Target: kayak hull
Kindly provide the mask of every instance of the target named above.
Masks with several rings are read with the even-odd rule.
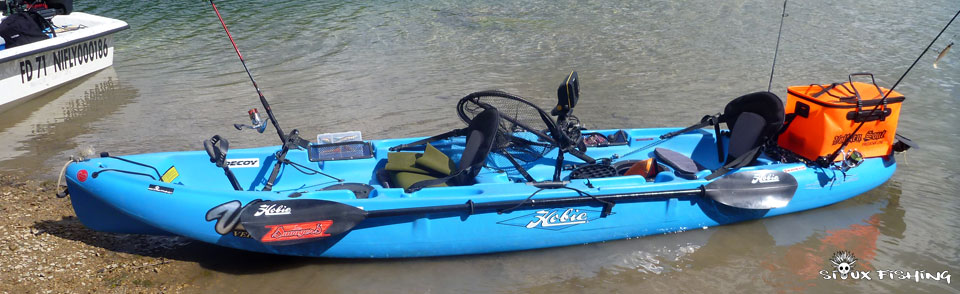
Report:
[[[108,157],[91,159],[69,165],[66,174],[71,200],[79,219],[89,228],[107,232],[181,236],[226,247],[265,253],[300,256],[356,258],[391,258],[478,254],[574,245],[692,230],[791,213],[833,204],[864,193],[885,183],[897,169],[893,156],[866,159],[861,165],[846,172],[796,163],[780,163],[761,156],[757,164],[732,171],[775,170],[787,172],[797,180],[798,188],[786,207],[764,210],[733,208],[698,195],[617,201],[608,214],[603,213],[604,205],[598,201],[551,207],[523,207],[501,213],[497,211],[460,211],[367,218],[345,233],[293,245],[266,245],[234,227],[242,206],[261,200],[320,199],[357,207],[366,211],[504,201],[534,200],[589,195],[614,195],[645,192],[696,189],[709,183],[704,177],[711,172],[705,169],[693,180],[676,177],[669,171],[661,172],[652,183],[639,176],[624,176],[570,181],[566,189],[543,189],[512,181],[509,173],[484,169],[477,178],[477,184],[469,186],[427,188],[409,194],[398,188],[383,188],[372,175],[385,157],[389,147],[420,138],[371,141],[376,151],[374,158],[316,163],[309,162],[305,151],[291,151],[288,158],[353,182],[368,184],[374,187],[368,199],[358,199],[348,190],[319,191],[338,182],[318,175],[307,176],[290,168],[284,168],[273,191],[260,191],[275,161],[272,156],[278,147],[230,150],[227,158],[256,159],[257,167],[232,169],[247,191],[234,191],[221,170],[213,165],[202,151],[130,155],[123,158],[152,166],[147,168]],[[698,130],[675,138],[660,145],[687,155],[710,168],[718,167],[716,150],[704,147],[715,143],[712,132]],[[586,153],[596,158],[627,154],[659,135],[676,129],[627,129],[631,139],[627,146],[593,148]],[[652,150],[644,150],[619,159],[643,159],[652,156]],[[168,183],[158,180],[173,167],[180,176]],[[537,177],[546,177],[546,168],[534,165],[528,170]],[[454,151],[458,143],[454,139],[447,147]],[[574,165],[579,159],[567,159]]]

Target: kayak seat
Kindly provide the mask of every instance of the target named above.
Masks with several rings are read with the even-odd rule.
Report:
[[[654,155],[656,160],[672,168],[677,176],[686,179],[697,179],[697,173],[700,171],[705,169],[691,158],[678,152],[664,148],[655,148]]]
[[[761,153],[762,147],[768,142],[775,142],[775,138],[784,122],[784,109],[782,99],[770,92],[755,92],[737,98],[728,103],[719,120],[726,123],[730,130],[726,156],[721,167],[705,178],[711,180],[722,175],[731,170],[746,166],[754,162]]]
[[[396,152],[388,153],[388,159],[383,171],[387,172],[389,179],[387,186],[407,188],[420,181],[436,179],[449,176],[455,168],[453,161],[447,156],[428,143],[423,153],[405,152]],[[447,186],[446,183],[439,183],[431,186]]]
[[[766,125],[766,121],[763,116],[752,112],[740,112],[734,123],[728,124],[733,127],[730,132],[730,137],[728,145],[728,151],[724,166],[741,161],[747,161],[744,165],[749,164],[760,154],[756,152],[756,148],[762,144],[761,137]],[[678,177],[689,179],[698,179],[697,173],[705,168],[691,158],[685,155],[666,148],[656,148],[654,152],[655,158],[673,169]]]
[[[747,94],[737,98],[728,103],[725,107],[724,112],[719,118],[720,122],[725,122],[732,133],[739,124],[740,114],[747,113],[752,113],[761,117],[761,120],[752,120],[744,122],[750,124],[758,124],[761,130],[759,134],[759,143],[763,143],[768,140],[773,139],[779,132],[784,123],[785,118],[783,102],[776,94],[764,91]]]
[[[394,152],[388,153],[388,159],[384,169],[390,177],[377,176],[388,180],[387,186],[404,188],[409,194],[425,187],[459,186],[474,184],[476,176],[482,168],[493,145],[498,128],[500,119],[499,113],[496,109],[491,107],[478,114],[470,123],[467,128],[456,130],[446,133],[450,136],[459,135],[466,136],[465,146],[460,158],[459,164],[455,164],[448,156],[428,143],[423,153],[403,152]],[[430,139],[438,140],[444,138],[435,136]]]
[[[753,148],[758,145],[760,137],[765,121],[763,117],[758,114],[751,112],[744,112],[739,115],[736,121],[733,129],[730,133],[730,137],[728,145],[728,150],[726,162],[728,163],[745,154]]]

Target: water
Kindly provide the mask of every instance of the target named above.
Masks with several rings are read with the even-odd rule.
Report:
[[[430,135],[462,126],[454,112],[455,100],[475,90],[499,89],[525,96],[541,106],[551,106],[559,80],[572,70],[580,72],[583,95],[575,113],[589,126],[608,128],[685,126],[720,110],[730,99],[745,93],[766,89],[782,4],[775,1],[604,1],[596,3],[557,1],[411,1],[399,2],[289,1],[223,1],[217,2],[248,63],[283,126],[306,134],[359,130],[369,139]],[[855,199],[812,211],[717,228],[581,246],[491,255],[407,260],[365,261],[290,258],[248,254],[198,244],[190,249],[207,253],[186,259],[197,262],[195,274],[184,277],[205,291],[250,292],[316,289],[332,292],[387,292],[420,293],[483,292],[561,293],[662,291],[673,292],[959,292],[957,284],[928,280],[823,280],[818,271],[831,269],[827,259],[839,249],[856,253],[859,270],[894,270],[960,273],[960,232],[953,223],[960,218],[960,189],[958,112],[960,57],[951,52],[933,69],[934,52],[926,56],[896,90],[906,94],[899,131],[923,145],[902,158],[897,174],[886,184]],[[5,113],[0,123],[0,168],[52,180],[66,158],[82,145],[117,154],[200,149],[200,142],[216,133],[228,137],[236,148],[276,144],[276,135],[234,131],[232,124],[246,121],[246,110],[260,105],[211,8],[201,1],[79,1],[75,9],[129,21],[131,29],[116,35],[117,53],[114,67],[64,87]],[[879,84],[890,87],[960,5],[955,1],[880,1],[865,2],[809,1],[789,2],[773,88],[781,96],[786,86],[843,81],[850,72],[875,72]],[[956,23],[933,47],[939,49],[960,36]]]

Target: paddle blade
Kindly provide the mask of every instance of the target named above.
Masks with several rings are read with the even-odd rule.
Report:
[[[245,207],[241,212],[240,222],[253,238],[267,245],[290,245],[316,241],[347,232],[366,217],[366,212],[356,207],[332,201],[308,199],[266,201]]]
[[[776,170],[757,170],[734,173],[724,176],[705,186],[705,192],[706,196],[718,202],[731,207],[750,209],[767,209],[778,208],[786,206],[792,198],[798,186],[796,179],[788,173]]]

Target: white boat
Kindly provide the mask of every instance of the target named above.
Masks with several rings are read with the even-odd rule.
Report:
[[[125,21],[79,12],[74,12],[67,15],[57,15],[51,20],[55,26],[63,28],[63,31],[58,30],[56,37],[12,48],[0,50],[0,113],[70,81],[112,66],[114,54],[114,43],[113,34],[129,27]]]

